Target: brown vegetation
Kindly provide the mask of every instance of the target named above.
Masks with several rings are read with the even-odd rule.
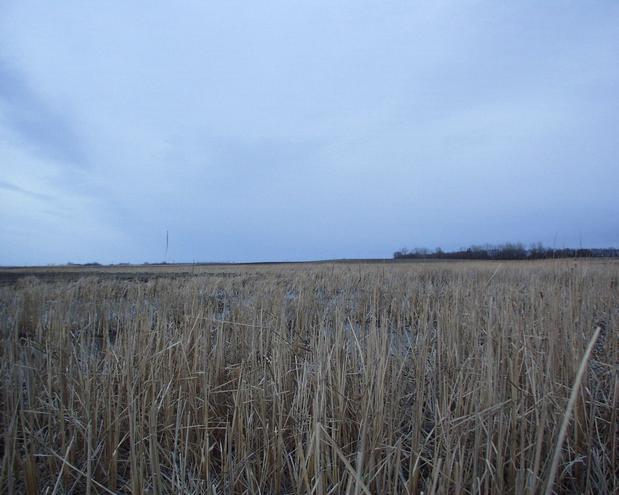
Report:
[[[603,261],[561,261],[300,265],[204,268],[188,276],[131,280],[93,275],[77,280],[28,277],[0,288],[0,423],[2,463],[1,493],[410,493],[618,493],[618,348],[619,262]]]

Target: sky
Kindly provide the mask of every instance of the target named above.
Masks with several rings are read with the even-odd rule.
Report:
[[[0,265],[40,265],[73,262],[127,262],[258,261],[388,257],[402,246],[453,249],[476,243],[541,242],[551,247],[619,247],[619,1],[414,1],[406,0],[130,1],[107,2],[4,0],[0,5]]]

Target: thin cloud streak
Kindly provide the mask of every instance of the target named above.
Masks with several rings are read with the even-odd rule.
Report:
[[[11,192],[15,192],[33,198],[41,200],[48,201],[52,199],[50,195],[36,192],[25,189],[9,182],[8,181],[0,180],[0,189]]]
[[[0,59],[0,114],[4,116],[5,121],[8,125],[8,131],[16,138],[21,145],[29,147],[42,156],[62,163],[68,166],[87,167],[88,159],[80,139],[69,116],[54,108],[48,103],[31,87],[27,80],[6,62]]]

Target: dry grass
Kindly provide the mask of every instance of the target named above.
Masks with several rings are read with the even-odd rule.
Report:
[[[618,438],[618,346],[619,264],[608,261],[547,261],[510,263],[344,264],[202,269],[194,276],[136,281],[90,276],[76,281],[28,278],[0,289],[0,421],[2,464],[1,493],[422,493],[574,493],[619,493]],[[600,319],[604,320],[588,361],[582,360]]]

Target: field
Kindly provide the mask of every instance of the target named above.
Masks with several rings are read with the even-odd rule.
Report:
[[[0,422],[2,466],[0,488],[1,493],[213,493],[351,493],[619,493],[618,426],[619,392],[619,263],[611,260],[551,260],[536,262],[335,263],[244,266],[172,266],[0,270]]]

